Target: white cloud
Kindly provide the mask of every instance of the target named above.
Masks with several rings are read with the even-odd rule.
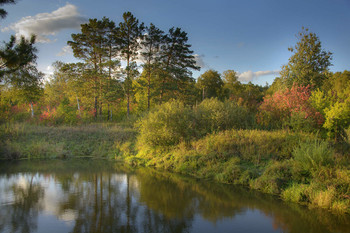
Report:
[[[64,56],[68,54],[72,54],[73,53],[72,48],[68,45],[66,45],[66,47],[65,45],[57,55],[58,56]]]
[[[45,71],[43,72],[48,75],[52,75],[54,73],[54,69],[53,66],[49,65],[50,66],[47,66]]]
[[[242,72],[244,73],[239,73],[238,76],[240,81],[247,82],[255,80],[262,76],[269,75],[275,75],[279,74],[280,71],[279,70],[267,71],[259,71],[255,72],[248,70],[250,71]]]
[[[76,6],[68,3],[64,6],[50,13],[41,13],[34,16],[30,16],[24,17],[22,19],[8,27],[1,29],[4,31],[12,30],[16,32],[16,36],[22,35],[28,38],[34,33],[37,37],[37,41],[43,43],[52,42],[47,36],[52,35],[56,35],[60,31],[64,29],[80,28],[80,25],[87,20],[78,13]]]
[[[192,56],[194,56],[196,63],[196,65],[200,67],[201,68],[208,68],[209,66],[205,63],[203,59],[203,58],[206,56],[202,54],[202,55],[195,54]]]

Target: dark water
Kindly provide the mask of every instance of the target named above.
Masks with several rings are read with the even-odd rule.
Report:
[[[141,169],[133,170],[120,164],[93,160],[81,160],[79,161],[43,161],[0,164],[0,232],[43,232],[47,233],[62,232],[198,232],[297,232],[350,232],[350,220],[349,216],[338,217],[321,210],[310,210],[301,206],[283,203],[274,197],[234,186],[217,184],[211,182],[183,177],[173,174],[157,172],[149,169]]]

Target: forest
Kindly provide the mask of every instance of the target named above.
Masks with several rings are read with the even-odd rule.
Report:
[[[146,26],[130,12],[124,12],[122,22],[115,22],[105,17],[101,19],[89,19],[88,23],[82,24],[80,32],[72,35],[67,44],[72,48],[74,55],[80,62],[76,63],[54,62],[54,74],[49,77],[38,71],[36,66],[37,52],[34,34],[31,39],[11,37],[0,49],[1,64],[0,69],[0,159],[6,160],[45,158],[65,158],[92,157],[123,161],[135,166],[148,166],[226,183],[238,184],[279,196],[284,200],[324,208],[337,213],[350,213],[350,140],[350,72],[346,70],[337,72],[330,72],[333,57],[331,52],[324,49],[318,36],[307,28],[303,28],[297,34],[298,41],[293,47],[287,48],[291,53],[288,63],[282,66],[280,74],[271,85],[262,86],[239,81],[238,74],[233,68],[220,73],[212,69],[205,71],[196,79],[192,77],[193,70],[200,70],[186,32],[176,26],[163,30],[152,24]]]

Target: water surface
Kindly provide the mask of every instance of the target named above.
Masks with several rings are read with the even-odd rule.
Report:
[[[95,160],[63,161],[34,161],[0,164],[0,232],[120,232],[202,232],[297,232],[350,232],[350,216],[335,216],[325,211],[318,209],[311,210],[298,205],[285,203],[272,196],[246,190],[245,188],[229,185],[218,184],[208,181],[198,180],[169,173],[157,172],[151,169],[131,169],[119,163]]]

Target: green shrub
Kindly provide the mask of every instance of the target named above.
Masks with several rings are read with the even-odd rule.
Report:
[[[167,147],[175,145],[183,141],[189,141],[192,136],[194,132],[193,127],[193,122],[194,120],[191,109],[187,107],[182,103],[178,101],[173,100],[166,103],[162,105],[158,106],[137,124],[140,130],[140,135],[138,139],[138,143],[141,147],[145,146],[158,147]]]
[[[252,115],[249,114],[248,110],[241,106],[239,106],[235,103],[231,101],[222,102],[215,98],[206,99],[199,104],[194,110],[195,117],[196,123],[197,134],[201,136],[210,133],[234,128],[235,129],[242,129],[247,128],[252,125],[254,121]]]
[[[248,127],[253,121],[247,110],[231,102],[227,102],[223,103],[216,99],[206,99],[199,105],[193,109],[184,105],[182,102],[173,100],[166,103],[155,108],[137,124],[140,130],[140,136],[138,139],[139,147],[149,146],[153,148],[176,146],[181,142],[189,142],[195,138],[199,138],[211,133],[233,128],[239,129]]]

